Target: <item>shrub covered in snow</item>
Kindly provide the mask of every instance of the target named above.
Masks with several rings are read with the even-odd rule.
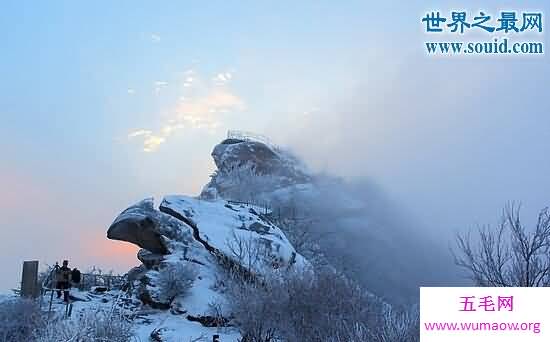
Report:
[[[127,342],[136,340],[132,327],[132,323],[122,314],[113,308],[109,309],[97,309],[86,311],[76,319],[72,320],[54,320],[49,323],[41,330],[37,334],[34,340],[36,342],[50,342],[67,341],[90,342],[102,341],[119,342]]]
[[[5,299],[1,304],[0,302],[0,342],[25,341],[31,341],[36,332],[42,328],[45,322],[42,316],[39,308],[37,304],[30,300],[17,298]]]
[[[261,244],[258,240],[250,236],[243,236],[238,234],[234,228],[227,240],[226,239],[226,244],[230,257],[249,270],[254,271],[263,265],[269,256],[269,249],[265,244]]]
[[[237,201],[244,201],[254,203],[258,201],[257,195],[267,191],[271,191],[281,186],[281,178],[270,174],[259,172],[253,164],[247,163],[242,164],[234,163],[226,166],[223,170],[219,170],[213,175],[212,179],[216,182],[215,186],[222,188],[224,193],[225,198]]]
[[[54,342],[65,341],[94,342],[101,341],[124,342],[133,341],[134,335],[131,322],[114,307],[110,309],[97,309],[86,311],[80,316],[70,319],[63,319],[53,313],[48,321],[47,313],[42,312],[35,301],[18,298],[12,298],[0,302],[0,342]]]
[[[383,342],[390,341],[397,342],[414,341],[418,339],[413,326],[413,320],[389,312],[388,306],[365,291],[345,277],[328,270],[321,270],[315,274],[309,273],[271,276],[263,283],[252,284],[244,282],[235,277],[228,276],[227,291],[229,304],[235,323],[241,331],[243,338],[242,342],[267,342],[281,340],[291,342],[309,341],[316,342],[362,342],[366,341]]]
[[[193,284],[193,283],[197,276],[197,271],[193,264],[186,262],[184,263],[172,263],[159,270],[158,283],[160,294],[161,297],[168,302],[172,302],[176,297],[187,295]]]
[[[371,334],[371,340],[374,342],[414,342],[419,341],[419,330],[420,324],[419,309],[417,305],[414,305],[407,309],[395,310],[397,309],[389,309],[384,311],[384,318],[382,322],[382,326],[380,327]]]

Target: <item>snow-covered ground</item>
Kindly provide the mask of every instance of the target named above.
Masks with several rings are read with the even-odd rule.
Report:
[[[133,298],[129,297],[123,292],[114,290],[105,292],[87,291],[80,291],[72,289],[70,295],[79,299],[72,302],[72,315],[67,319],[76,320],[87,313],[99,311],[112,311],[119,312],[130,318],[133,326],[133,330],[138,341],[150,341],[151,334],[155,331],[167,342],[212,341],[212,336],[216,334],[220,336],[220,342],[236,342],[240,336],[237,330],[233,328],[214,328],[204,327],[200,323],[189,321],[184,314],[176,314],[169,311],[157,310],[144,307]],[[52,303],[52,315],[59,317],[64,317],[67,310],[66,304],[54,295]],[[42,298],[41,306],[43,311],[48,312],[51,298],[49,293]]]
[[[13,295],[9,294],[0,294],[0,303],[8,299],[13,297]]]

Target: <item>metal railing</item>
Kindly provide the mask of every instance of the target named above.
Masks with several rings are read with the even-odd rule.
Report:
[[[267,136],[251,132],[236,130],[228,130],[227,135],[227,139],[235,139],[247,141],[254,141],[258,142],[263,143],[271,147],[277,148],[277,145],[273,143],[273,141],[268,137]]]
[[[118,288],[122,286],[125,282],[126,278],[122,275],[105,274],[97,273],[81,273],[81,281],[77,284],[73,283],[73,287],[77,288],[81,290],[88,290],[96,286],[103,286],[110,290],[114,288]],[[42,282],[41,287],[47,289],[56,289],[55,271],[56,270],[52,268]]]
[[[81,273],[81,278],[79,283],[72,283],[73,287],[82,290],[90,290],[91,288],[100,286],[110,290],[114,288],[121,288],[126,281],[126,277],[118,275],[95,273]],[[48,319],[52,311],[52,307],[54,296],[54,292],[61,291],[66,291],[70,292],[70,289],[58,289],[55,277],[56,273],[56,267],[52,267],[48,271],[41,284],[39,306],[42,308],[44,297],[47,297],[49,291]],[[68,301],[65,308],[65,317],[70,317],[72,310],[72,303]]]
[[[272,209],[270,205],[266,202],[245,201],[233,200],[227,200],[227,203],[231,205],[253,207],[257,208],[260,212],[260,214],[267,215],[272,212]]]
[[[115,288],[120,288],[124,284],[125,280],[125,276],[106,274],[84,273],[81,275],[81,279],[80,286],[77,288],[84,289],[89,289],[96,286],[104,286],[109,290]]]

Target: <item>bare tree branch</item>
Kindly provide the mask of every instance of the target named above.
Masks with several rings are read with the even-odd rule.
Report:
[[[512,203],[504,207],[500,224],[496,229],[492,229],[488,226],[479,229],[477,240],[473,241],[470,232],[457,235],[456,242],[459,255],[453,252],[455,260],[455,264],[467,270],[470,274],[471,279],[479,286],[492,286],[509,287],[513,286],[528,287],[550,286],[550,214],[548,208],[543,209],[539,214],[535,229],[531,231],[527,230],[520,220],[520,206]]]

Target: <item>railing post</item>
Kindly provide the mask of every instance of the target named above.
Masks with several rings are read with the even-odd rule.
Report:
[[[53,299],[54,294],[54,290],[52,289],[51,288],[51,293],[49,306],[48,313],[48,320],[51,312]]]

